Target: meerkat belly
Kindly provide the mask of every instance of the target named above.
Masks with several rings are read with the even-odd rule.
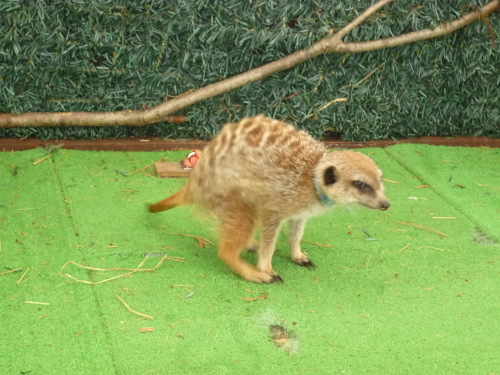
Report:
[[[318,202],[318,203],[313,204],[302,210],[292,215],[291,215],[290,219],[293,220],[304,220],[312,217],[317,216],[327,211],[328,207]]]

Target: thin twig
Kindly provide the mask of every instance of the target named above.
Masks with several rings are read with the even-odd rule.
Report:
[[[128,311],[132,313],[147,319],[154,319],[152,316],[141,313],[134,310],[130,308],[128,304],[118,295],[115,296],[122,302],[122,303],[126,308]]]
[[[386,64],[385,63],[384,61],[383,63],[373,70],[366,76],[358,82],[356,84],[343,86],[342,88],[355,87],[359,85],[367,79],[372,75],[379,69]]]
[[[371,6],[364,11],[357,17],[352,21],[345,26],[338,32],[332,35],[332,38],[335,37],[341,40],[345,36],[367,19],[367,18],[376,13],[376,11],[395,0],[381,0]]]
[[[292,94],[287,96],[283,99],[285,101],[290,99],[295,96],[300,94],[300,92],[296,92]]]
[[[486,26],[489,32],[491,42],[493,49],[496,49],[497,45],[494,31],[487,17],[481,17],[481,19]]]
[[[322,111],[328,107],[332,104],[338,102],[346,102],[350,99],[346,98],[336,98],[326,104],[318,110],[318,112]]]

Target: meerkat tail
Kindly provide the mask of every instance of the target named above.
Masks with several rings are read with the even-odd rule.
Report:
[[[184,187],[182,189],[175,193],[169,197],[155,204],[150,205],[149,210],[153,213],[164,211],[174,208],[180,205],[187,204],[186,199],[186,192]]]

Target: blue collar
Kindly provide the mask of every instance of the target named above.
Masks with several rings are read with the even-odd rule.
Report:
[[[321,186],[317,177],[314,177],[314,181],[315,189],[317,195],[322,204],[326,206],[331,206],[335,204],[335,203],[325,192]]]

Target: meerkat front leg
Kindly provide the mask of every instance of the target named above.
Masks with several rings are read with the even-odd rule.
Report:
[[[271,215],[262,219],[262,230],[260,242],[258,249],[258,257],[257,268],[261,271],[269,275],[273,276],[276,281],[281,282],[283,281],[281,277],[276,274],[272,267],[272,258],[274,253],[280,226],[281,226],[281,221],[278,217]]]
[[[310,261],[305,253],[301,249],[300,244],[303,234],[305,228],[306,220],[304,219],[291,219],[290,222],[290,227],[289,229],[290,233],[289,238],[290,243],[291,257],[292,261],[299,265],[312,268],[316,267],[314,263]]]

